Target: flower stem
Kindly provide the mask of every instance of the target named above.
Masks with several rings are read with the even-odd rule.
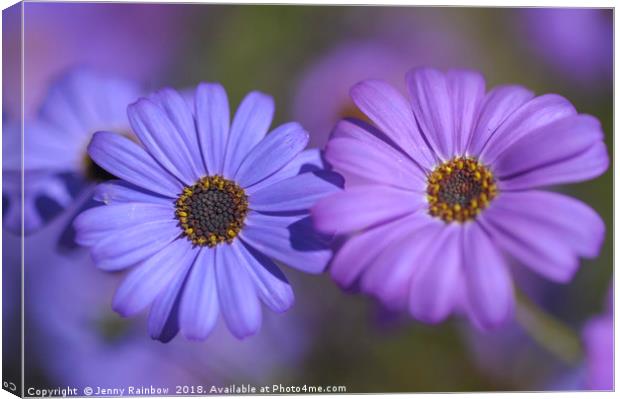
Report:
[[[517,321],[532,339],[566,364],[576,364],[583,358],[582,349],[580,340],[578,335],[568,326],[542,309],[524,294],[517,290],[516,294],[517,300],[516,317]]]

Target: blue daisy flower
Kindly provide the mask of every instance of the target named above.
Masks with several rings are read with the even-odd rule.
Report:
[[[106,205],[87,210],[76,219],[77,243],[89,247],[96,263],[102,270],[113,271],[135,266],[118,289],[113,300],[113,309],[123,316],[135,315],[150,305],[149,331],[152,338],[167,341],[179,331],[188,339],[204,340],[214,327],[220,311],[231,332],[240,339],[259,331],[262,316],[260,301],[276,312],[284,312],[292,306],[295,296],[286,278],[272,259],[308,273],[322,273],[331,255],[328,238],[313,231],[308,210],[319,199],[340,189],[342,182],[340,176],[325,169],[318,150],[303,151],[308,142],[308,133],[296,122],[281,125],[267,135],[274,111],[273,98],[253,91],[244,98],[230,124],[227,94],[220,84],[201,83],[192,96],[183,96],[171,89],[164,89],[147,98],[143,98],[128,107],[129,121],[140,144],[112,132],[96,132],[87,151],[98,165],[122,180],[103,183],[96,188],[95,198]]]

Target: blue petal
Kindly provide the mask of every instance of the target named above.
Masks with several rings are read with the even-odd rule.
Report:
[[[286,165],[272,175],[258,183],[246,188],[246,193],[251,194],[258,191],[263,188],[302,173],[319,171],[327,168],[320,150],[315,148],[302,151]]]
[[[133,269],[117,289],[112,306],[115,311],[125,317],[134,315],[150,305],[156,297],[173,282],[178,273],[184,273],[193,262],[197,252],[193,250],[189,241],[184,239],[180,239],[173,242],[165,248]]]
[[[236,174],[235,179],[242,187],[248,187],[266,178],[281,169],[299,154],[306,146],[309,138],[308,134],[298,123],[288,123],[277,128],[258,144],[251,151],[240,166]]]
[[[100,240],[121,230],[134,226],[146,223],[158,221],[173,221],[174,217],[174,211],[172,206],[148,203],[125,203],[120,205],[100,206],[91,208],[81,213],[76,219],[74,223],[77,233],[76,241],[81,245],[90,246],[95,244]]]
[[[181,232],[177,221],[156,221],[152,222],[137,224],[123,229],[118,229],[108,236],[95,244],[91,249],[91,254],[96,265],[101,269],[109,271],[120,270],[131,266],[155,254],[172,242],[175,238],[179,237]]]
[[[257,250],[294,268],[310,273],[318,274],[324,270],[331,256],[330,243],[327,237],[318,233],[313,228],[309,216],[278,216],[266,215],[251,211],[247,218],[246,225],[241,232],[241,239]]]
[[[182,191],[183,185],[158,164],[154,159],[139,146],[130,140],[118,134],[109,132],[96,132],[88,148],[88,152],[91,158],[100,166],[115,176],[145,189],[165,196],[174,198]]]
[[[175,124],[169,119],[165,110],[150,100],[143,98],[128,107],[128,117],[133,129],[148,152],[167,170],[186,184],[192,184],[203,175],[201,165],[196,166],[191,152],[197,152],[195,147],[190,149],[186,141],[193,134],[194,129],[184,134],[177,131]],[[177,122],[191,114],[183,100],[179,97],[180,104],[168,104],[168,110],[172,106],[176,106]]]
[[[189,276],[181,301],[179,316],[179,321],[183,335],[188,339],[197,340],[204,340],[211,332],[217,321],[219,313],[219,306],[216,281],[215,276],[215,250],[208,248],[202,248],[195,261]]]
[[[168,197],[164,197],[152,192],[144,190],[130,183],[119,180],[114,180],[98,184],[94,191],[93,199],[107,205],[112,204],[132,203],[137,202],[158,204],[171,206],[175,201]]]
[[[234,176],[240,164],[254,146],[256,146],[264,137],[267,132],[272,120],[274,112],[274,102],[272,97],[259,92],[251,92],[244,98],[235,115],[231,128],[227,146],[223,172],[224,176],[229,177]]]
[[[223,166],[226,144],[228,138],[230,119],[228,100],[225,90],[220,84],[202,83],[197,87],[195,99],[195,112],[200,146],[207,169],[210,175],[221,174]]]
[[[239,339],[255,334],[260,328],[262,317],[260,305],[254,285],[246,269],[229,246],[221,245],[216,248],[215,264],[218,295],[223,316],[231,332]]]
[[[175,90],[167,88],[161,90],[151,97],[166,113],[167,116],[174,126],[179,136],[183,141],[187,150],[188,160],[193,171],[195,179],[197,179],[207,174],[203,159],[199,148],[198,135],[192,110],[193,105],[190,106],[186,100]]]
[[[179,315],[178,317],[181,296],[180,293],[183,292],[183,287],[186,281],[187,272],[176,274],[171,284],[157,297],[152,306],[149,315],[148,326],[149,334],[152,338],[165,343],[170,341],[179,332]]]
[[[288,281],[280,269],[267,257],[254,249],[237,241],[230,244],[239,263],[247,266],[247,270],[251,277],[260,298],[269,308],[277,312],[283,312],[289,309],[294,303],[294,296],[293,291]]]
[[[265,187],[259,191],[249,195],[250,209],[267,212],[290,211],[305,210],[313,206],[315,202],[325,196],[340,190],[344,183],[342,177],[336,173],[327,171],[305,173],[286,179],[275,184]]]

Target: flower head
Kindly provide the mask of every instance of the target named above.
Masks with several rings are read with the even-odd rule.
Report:
[[[308,273],[321,273],[331,255],[326,237],[313,231],[307,212],[316,200],[339,189],[341,183],[337,174],[325,171],[318,151],[303,151],[309,137],[298,123],[286,123],[266,136],[274,111],[272,98],[256,91],[246,95],[230,124],[227,94],[220,84],[199,84],[190,103],[174,90],[164,89],[148,98],[141,99],[128,108],[129,121],[140,143],[136,143],[116,133],[97,132],[89,146],[89,155],[107,171],[123,180],[100,184],[94,197],[106,205],[85,211],[76,220],[77,242],[90,247],[97,266],[105,270],[120,270],[136,265],[116,292],[113,308],[123,316],[133,315],[152,304],[149,323],[151,337],[166,341],[172,338],[179,329],[189,339],[205,339],[213,328],[220,310],[231,332],[239,338],[254,334],[261,325],[260,300],[276,312],[286,311],[293,303],[293,292],[285,277],[271,258]]]
[[[508,254],[548,279],[558,282],[569,281],[577,269],[579,257],[596,257],[603,241],[604,224],[597,214],[585,204],[566,196],[538,189],[545,186],[581,181],[598,176],[608,168],[608,158],[599,121],[589,115],[579,115],[566,99],[552,94],[536,97],[527,89],[517,86],[500,86],[486,93],[484,79],[476,72],[456,70],[445,73],[425,68],[412,70],[407,76],[410,103],[386,83],[373,80],[361,82],[350,91],[353,101],[376,126],[353,120],[344,120],[337,125],[326,148],[326,159],[345,176],[346,189],[318,202],[312,210],[316,226],[324,232],[354,234],[336,254],[331,267],[332,277],[345,287],[359,280],[361,289],[378,296],[389,306],[407,307],[413,316],[426,322],[440,322],[457,308],[464,309],[478,326],[488,328],[502,323],[510,314],[514,302],[512,281],[507,264]]]

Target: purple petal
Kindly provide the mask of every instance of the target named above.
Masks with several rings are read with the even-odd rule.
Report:
[[[209,175],[222,174],[227,139],[229,134],[230,116],[228,98],[225,90],[221,85],[213,83],[200,83],[196,89],[195,104],[196,125],[197,125],[200,146]]]
[[[569,116],[575,115],[576,111],[570,102],[561,96],[553,94],[547,94],[535,98],[529,101],[513,112],[495,131],[490,137],[480,154],[480,159],[487,164],[493,164],[497,158],[503,151],[522,137],[537,129],[556,121]]]
[[[395,89],[385,82],[376,80],[366,80],[355,85],[351,90],[351,97],[360,110],[371,119],[373,123],[406,153],[420,165],[427,170],[432,169],[435,161],[418,127],[410,106],[406,99]]]
[[[454,145],[456,153],[461,155],[465,153],[470,139],[473,133],[481,105],[485,95],[485,82],[483,76],[476,72],[464,70],[452,70],[447,73],[448,88],[451,96],[454,115],[455,141]]]
[[[278,216],[266,215],[255,212],[248,214],[246,225],[241,232],[241,238],[254,249],[289,266],[308,273],[317,274],[322,272],[332,255],[328,240],[314,230],[308,216]]]
[[[589,206],[578,200],[561,194],[544,191],[528,191],[526,192],[510,192],[502,193],[501,202],[498,203],[498,208],[505,212],[512,213],[539,225],[560,239],[578,255],[587,258],[595,258],[599,255],[605,234],[605,224],[599,215]],[[535,235],[533,231],[529,235]]]
[[[208,248],[203,248],[200,251],[192,267],[183,292],[179,312],[179,320],[180,328],[184,336],[191,340],[202,340],[206,339],[214,327],[217,321],[219,313],[219,308],[218,295],[215,272],[215,250]]]
[[[248,154],[252,148],[256,146],[265,136],[268,130],[272,120],[275,108],[273,98],[260,92],[251,92],[244,98],[236,112],[231,127],[227,146],[223,172],[225,177],[233,177],[239,166],[243,160]]]
[[[249,195],[266,187],[302,173],[325,170],[326,166],[322,158],[321,151],[318,149],[309,149],[301,152],[286,165],[272,175],[258,183],[246,189],[246,191]]]
[[[180,235],[181,231],[176,220],[158,221],[147,222],[129,226],[122,229],[116,229],[91,247],[91,255],[96,264],[100,269],[108,271],[114,271],[123,269],[133,265],[155,254],[164,248]]]
[[[603,134],[599,121],[594,117],[587,115],[575,115],[554,122],[534,131],[523,137],[508,148],[498,157],[494,166],[494,170],[502,184],[500,188],[510,187],[512,181],[518,188],[534,188],[535,183],[542,180],[548,167],[555,174],[560,168],[565,167],[575,170],[583,167],[583,153],[592,154],[590,148],[603,142]],[[592,178],[603,172],[602,166],[607,166],[609,160],[606,155],[600,160],[590,160],[589,164],[596,163],[598,167],[589,171]],[[532,174],[537,178],[533,180],[534,186],[530,186],[528,177]],[[556,183],[550,179],[553,174],[545,181]],[[583,177],[583,172],[577,175]],[[576,161],[578,165],[572,166]]]
[[[277,266],[267,257],[254,249],[239,242],[234,242],[231,246],[239,263],[247,266],[247,270],[253,282],[259,297],[271,310],[278,312],[283,312],[289,309],[294,303],[294,296],[293,291],[287,279]]]
[[[189,264],[187,269],[183,272],[177,274],[172,281],[154,301],[149,314],[148,325],[148,330],[151,338],[166,343],[176,336],[179,330],[178,311],[182,289],[185,283],[190,265]]]
[[[96,132],[88,148],[88,154],[97,164],[115,176],[147,190],[169,197],[174,198],[182,191],[183,185],[158,164],[154,159],[139,146],[130,140],[118,134],[109,132]]]
[[[587,376],[587,380],[588,388],[594,390],[614,390],[614,321],[613,314],[606,314],[589,320],[586,324],[583,330],[583,339],[586,352]]]
[[[524,173],[501,182],[501,190],[519,190],[560,184],[565,183],[575,183],[591,179],[602,174],[608,169],[609,163],[609,158],[606,146],[604,142],[599,142],[594,144],[586,150],[579,154],[571,158],[569,162],[558,162]]]
[[[338,174],[327,171],[305,173],[289,178],[264,188],[250,195],[250,208],[254,210],[266,212],[276,212],[305,210],[311,207],[320,199],[330,194],[340,191],[343,184],[342,178]]]
[[[130,105],[127,111],[130,123],[134,131],[148,152],[168,171],[186,184],[192,184],[201,177],[203,168],[193,162],[196,155],[191,152],[197,153],[196,147],[188,148],[187,138],[194,134],[194,129],[186,133],[178,132],[175,125],[168,117],[166,110],[149,99],[144,98]],[[176,120],[181,119],[189,110],[183,100],[179,97],[180,105],[168,102],[168,107],[173,106],[178,107],[173,111],[177,113]]]
[[[118,79],[94,72],[87,68],[74,68],[53,83],[40,109],[38,120],[44,120],[57,128],[54,132],[68,139],[60,141],[66,144],[73,142],[82,144],[96,129],[127,126],[126,106],[138,98],[140,94],[140,89],[136,83],[130,80]]]
[[[215,248],[215,270],[218,296],[223,316],[231,332],[239,339],[255,334],[260,328],[262,317],[260,305],[254,285],[244,266],[229,246],[224,245]]]
[[[94,191],[93,199],[107,205],[114,204],[133,203],[137,202],[142,203],[149,203],[158,204],[166,206],[172,206],[174,200],[168,197],[163,197],[149,191],[146,191],[130,183],[119,180],[115,180],[98,184]]]
[[[479,117],[467,148],[467,153],[478,156],[490,138],[504,121],[523,105],[534,97],[534,93],[520,86],[499,86],[488,92],[485,97],[482,103]]]
[[[81,245],[92,246],[102,239],[114,234],[120,230],[146,223],[158,221],[173,221],[174,215],[174,209],[169,205],[164,205],[149,203],[126,203],[117,205],[103,206],[94,207],[84,211],[75,220],[74,225],[77,231],[76,241]]]
[[[417,214],[406,225],[402,224],[397,228],[398,236],[391,240],[382,253],[376,257],[362,278],[361,283],[362,290],[376,295],[389,307],[401,308],[407,303],[409,295],[411,278],[418,268],[420,259],[428,249],[430,244],[443,229],[445,224],[427,215]]]
[[[420,219],[419,215],[416,213],[380,225],[363,232],[348,239],[344,245],[339,249],[331,263],[330,272],[333,279],[341,286],[347,287],[354,283],[355,281],[379,255],[383,251],[402,236],[402,232],[408,230],[408,226],[413,225],[417,227],[416,221]]]
[[[450,314],[454,307],[456,296],[462,277],[463,252],[462,241],[462,228],[453,224],[446,225],[435,240],[429,246],[420,260],[416,271],[412,277],[410,289],[409,308],[412,315],[422,321],[430,323],[437,323],[442,321]]]
[[[377,185],[353,187],[320,200],[311,210],[314,222],[318,230],[329,234],[353,232],[412,213],[424,206],[426,198],[422,194],[390,187]]]
[[[167,88],[159,91],[150,97],[154,101],[160,106],[176,130],[167,133],[171,135],[178,135],[178,138],[185,144],[179,149],[184,151],[184,155],[188,157],[185,162],[188,163],[196,180],[201,177],[207,174],[203,159],[199,148],[198,135],[191,106],[187,102],[176,90]]]
[[[241,164],[235,176],[236,181],[243,187],[248,187],[266,178],[276,172],[294,159],[305,147],[308,141],[308,134],[298,123],[288,123],[278,127],[253,148]]]
[[[486,329],[497,327],[507,320],[514,307],[514,295],[511,278],[506,262],[501,254],[481,227],[476,223],[467,223],[464,228],[464,251],[467,257],[464,267],[464,272],[469,302],[474,317],[479,325]]]
[[[409,72],[406,77],[408,87],[411,98],[411,103],[414,114],[422,132],[437,155],[444,160],[451,158],[455,153],[457,140],[455,126],[454,115],[447,76],[435,69],[425,68],[418,68]]]
[[[326,158],[336,171],[341,172],[345,175],[356,175],[379,184],[385,184],[410,190],[423,191],[426,181],[426,176],[419,167],[403,154],[367,132],[368,137],[363,140],[341,137],[331,139],[328,143],[326,149]],[[336,126],[335,131],[362,129],[349,121],[342,121]]]
[[[63,126],[59,127],[46,121],[35,120],[33,121],[24,121],[23,151],[25,155],[24,164],[25,169],[34,170],[43,170],[57,172],[70,172],[83,173],[82,165],[84,154],[84,142],[88,141],[91,130],[87,132],[78,131],[79,135],[69,131]],[[21,166],[21,151],[12,151],[6,155],[11,157],[4,162],[4,170],[13,169],[18,170]],[[15,143],[5,144],[5,148],[19,149],[21,145],[21,130],[18,126],[13,136],[17,136]]]
[[[493,239],[499,246],[520,261],[548,279],[558,282],[566,282],[570,280],[578,268],[577,252],[594,254],[602,239],[603,225],[594,212],[586,211],[586,207],[568,206],[577,202],[562,201],[561,195],[539,192],[508,193],[500,194],[480,216],[480,221]],[[589,233],[593,233],[592,238],[581,234],[580,228]],[[588,240],[581,244],[577,241],[585,236]],[[571,210],[580,210],[579,214],[571,214]],[[563,208],[556,209],[553,205],[563,205]],[[535,201],[539,199],[544,202]]]
[[[131,271],[116,291],[112,306],[114,310],[124,317],[135,315],[149,305],[167,287],[171,284],[178,273],[183,273],[194,261],[196,254],[188,240],[180,239],[173,242],[162,250],[143,262]]]

